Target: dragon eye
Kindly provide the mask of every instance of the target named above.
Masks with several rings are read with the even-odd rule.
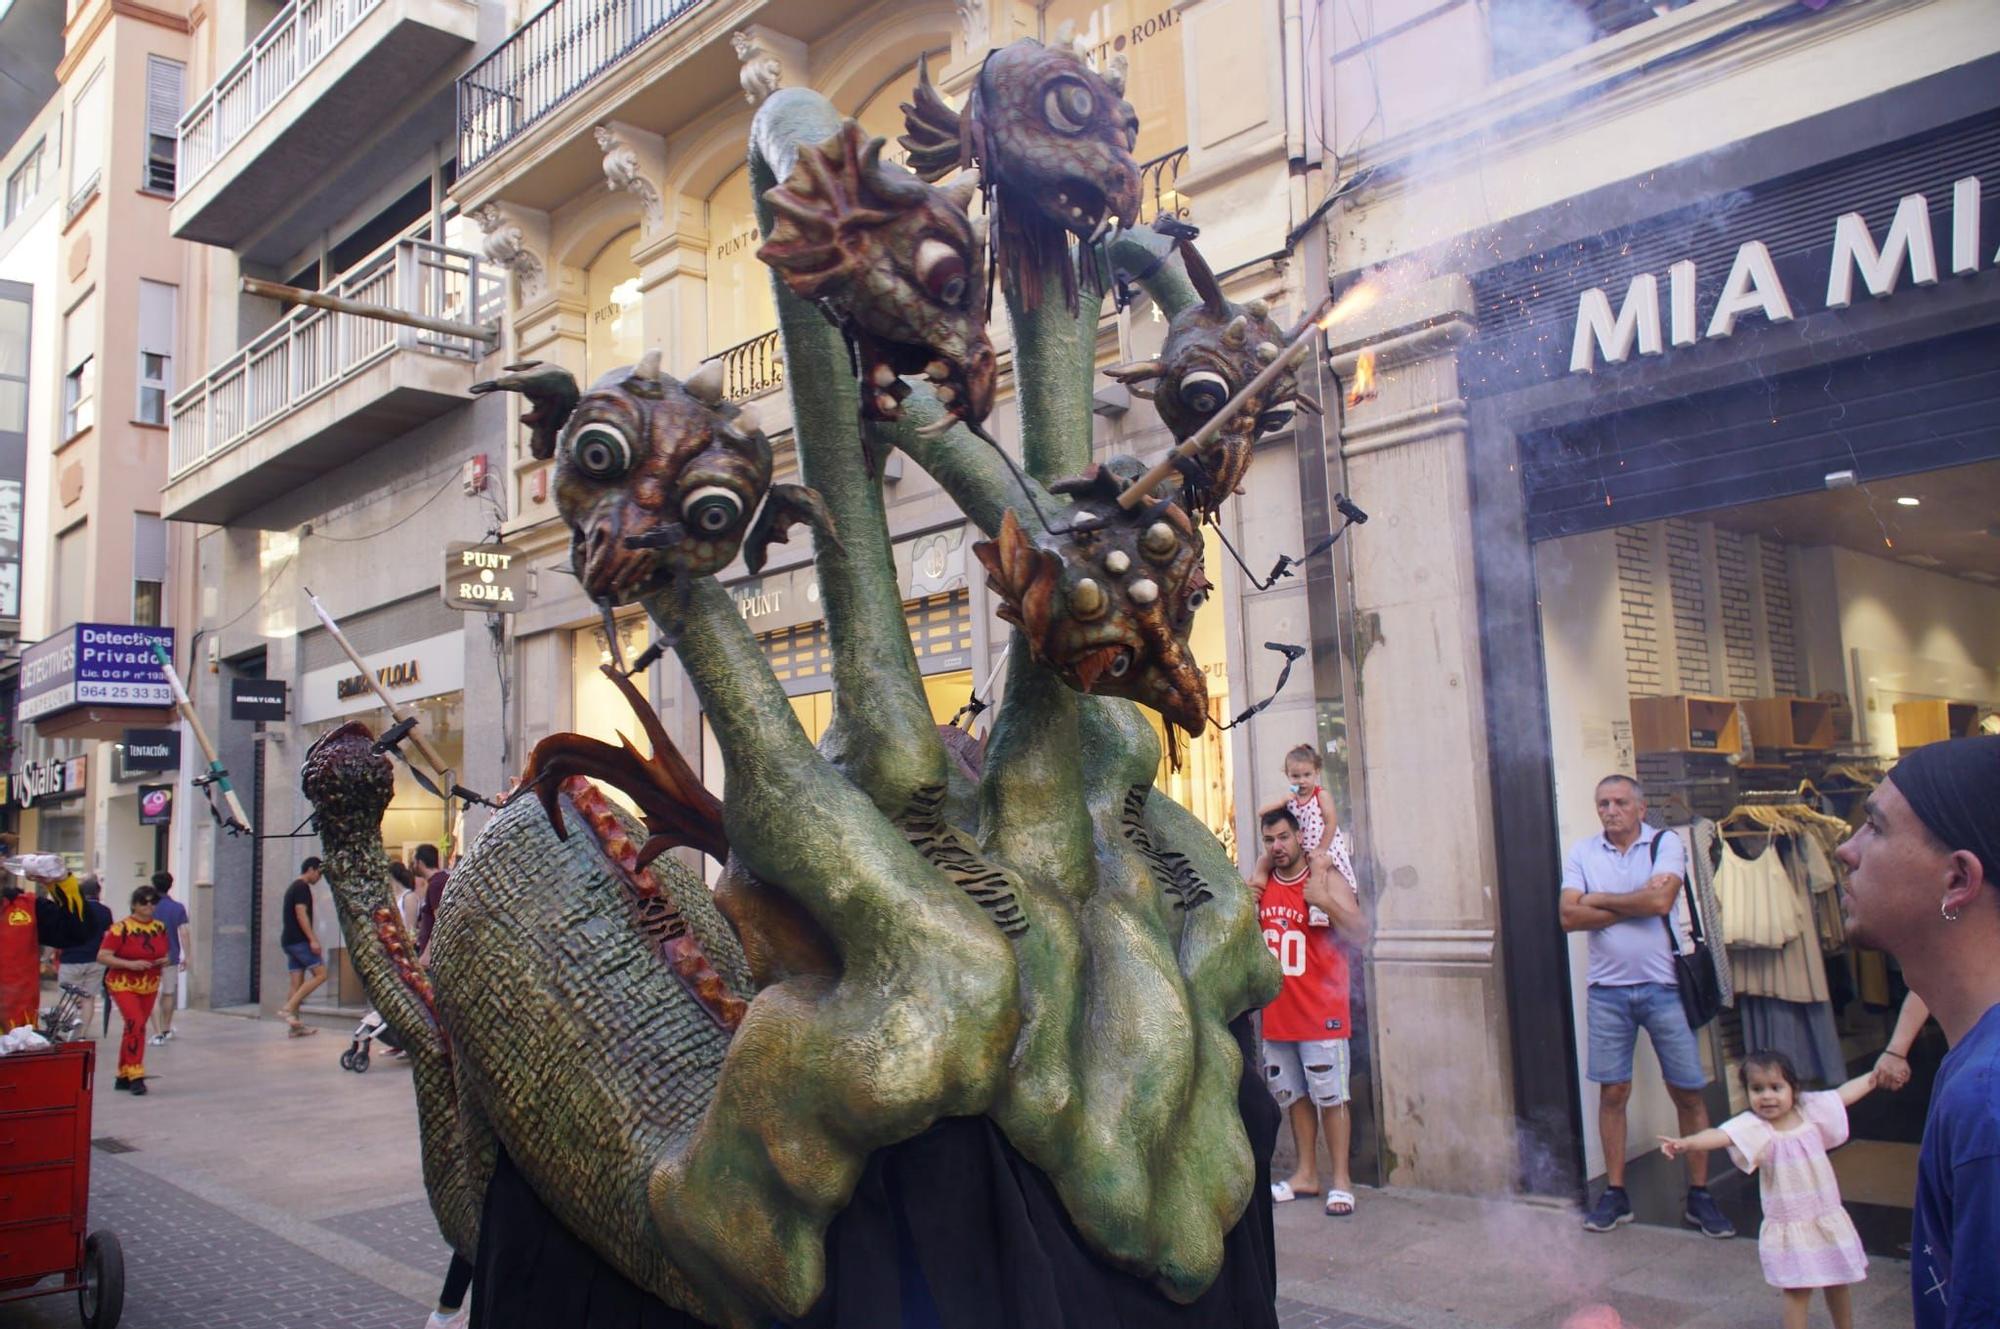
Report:
[[[938,239],[927,239],[919,246],[915,260],[915,270],[919,281],[932,298],[947,306],[956,307],[963,303],[968,289],[967,266],[964,257],[949,245]]]
[[[1194,371],[1183,377],[1178,390],[1181,402],[1196,413],[1203,415],[1211,415],[1225,404],[1231,395],[1229,385],[1220,375],[1211,371]]]
[[[571,456],[578,469],[588,476],[600,480],[616,479],[628,470],[633,461],[632,446],[624,434],[612,426],[592,423],[579,431],[571,446]]]
[[[728,530],[739,518],[743,510],[742,500],[735,492],[725,487],[711,485],[694,490],[682,503],[683,514],[689,527],[702,535],[716,535]]]
[[[1257,419],[1257,429],[1259,433],[1271,433],[1283,429],[1292,419],[1294,412],[1290,409],[1272,409],[1264,412]]]
[[[1128,649],[1121,649],[1112,658],[1107,667],[1106,671],[1112,678],[1121,678],[1129,672],[1132,664],[1132,652]]]
[[[1096,100],[1090,89],[1078,80],[1065,78],[1057,81],[1049,87],[1044,98],[1045,117],[1053,128],[1065,134],[1077,135],[1085,129],[1096,111]]]
[[[1202,608],[1208,600],[1209,593],[1206,588],[1195,590],[1189,597],[1186,603],[1188,611],[1192,613]]]

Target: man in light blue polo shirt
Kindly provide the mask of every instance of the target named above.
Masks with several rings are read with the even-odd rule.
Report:
[[[1566,932],[1589,932],[1587,1077],[1599,1085],[1599,1121],[1607,1172],[1607,1187],[1584,1220],[1586,1231],[1607,1232],[1635,1217],[1624,1186],[1633,1057],[1639,1027],[1646,1028],[1678,1114],[1682,1136],[1706,1129],[1710,1121],[1701,1095],[1708,1082],[1696,1040],[1681,1006],[1671,948],[1677,945],[1669,924],[1687,872],[1680,837],[1645,824],[1645,794],[1636,779],[1612,774],[1596,786],[1596,807],[1603,833],[1577,841],[1566,856],[1561,887],[1560,921]],[[1708,1156],[1695,1150],[1686,1156],[1690,1179],[1683,1221],[1711,1237],[1728,1238],[1735,1232],[1706,1189]]]

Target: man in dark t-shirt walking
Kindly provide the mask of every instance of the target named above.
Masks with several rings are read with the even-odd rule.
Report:
[[[278,1014],[288,1023],[290,1037],[300,1037],[318,1032],[297,1017],[300,1006],[326,979],[324,959],[314,926],[311,888],[321,878],[321,860],[315,856],[306,858],[301,864],[301,874],[287,889],[283,898],[280,944],[287,960],[290,988],[286,1000],[278,1007]]]

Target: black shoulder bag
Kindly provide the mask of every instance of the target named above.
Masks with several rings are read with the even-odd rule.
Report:
[[[1673,923],[1672,909],[1661,919],[1667,935],[1680,1001],[1691,1029],[1700,1030],[1714,1019],[1722,1007],[1721,993],[1715,966],[1704,933],[1693,881],[1689,875],[1684,881],[1693,935],[1693,951],[1683,955]],[[1661,828],[1650,843],[1650,866],[1657,866],[1658,852],[1661,839],[1673,831]]]

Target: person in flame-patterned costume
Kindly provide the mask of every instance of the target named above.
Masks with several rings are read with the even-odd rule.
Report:
[[[147,1092],[143,1059],[146,1045],[145,1030],[161,985],[161,971],[167,963],[168,945],[166,926],[154,917],[159,895],[149,884],[136,889],[131,898],[131,913],[106,932],[98,959],[107,969],[105,985],[125,1024],[119,1046],[116,1088],[142,1096]]]

